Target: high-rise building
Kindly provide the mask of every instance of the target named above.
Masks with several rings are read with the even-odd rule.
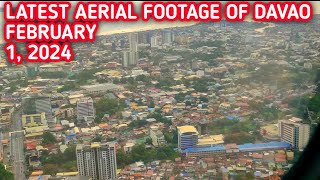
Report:
[[[123,67],[128,67],[129,66],[130,56],[130,51],[123,51],[122,63]]]
[[[147,36],[146,32],[138,32],[138,43],[141,44],[146,44],[147,42]]]
[[[138,50],[138,33],[130,33],[128,36],[129,40],[129,44],[130,50],[131,51],[137,52]]]
[[[112,180],[116,179],[116,171],[117,167],[116,160],[116,155],[115,144],[113,143],[100,143],[96,142],[89,145],[78,144],[76,148],[77,164],[78,171],[80,176],[87,176],[92,177],[93,180]]]
[[[298,149],[304,149],[307,144],[309,140],[310,134],[310,126],[311,125],[302,123],[302,119],[288,116],[286,120],[280,120],[278,124],[279,126],[279,136],[281,137],[281,141],[287,142],[287,143],[291,144],[292,147]]]
[[[158,47],[160,44],[160,37],[158,36],[152,36],[151,38],[151,42],[150,43],[151,47]]]
[[[194,126],[179,126],[177,127],[178,131],[178,148],[180,152],[188,148],[196,147],[198,143],[198,136],[199,134],[197,130]]]
[[[123,67],[128,67],[132,65],[136,65],[137,63],[138,56],[138,52],[130,51],[123,51],[123,55],[122,62]]]
[[[162,33],[162,43],[165,44],[171,44],[174,40],[174,33],[172,31],[168,30],[163,30]]]
[[[123,54],[123,63],[122,63],[124,67],[127,67],[132,65],[136,65],[138,62],[139,57],[138,50],[138,33],[131,33],[128,35],[129,41],[129,51],[124,51]]]
[[[80,99],[77,103],[77,119],[80,120],[85,120],[87,122],[93,122],[93,121],[95,117],[95,112],[92,98],[82,98],[84,99]]]
[[[51,98],[50,96],[29,96],[24,98],[23,99],[23,103],[25,107],[24,110],[24,114],[41,114],[43,111],[45,114],[45,116],[47,120],[48,124],[55,123],[52,113],[52,109]]]

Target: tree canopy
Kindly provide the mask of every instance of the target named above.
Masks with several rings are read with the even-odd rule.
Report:
[[[55,137],[52,133],[48,132],[44,132],[46,133],[43,133],[42,138],[42,144],[46,145],[47,144],[53,144],[57,142],[56,138]]]
[[[116,99],[102,98],[94,104],[94,106],[96,110],[96,122],[99,123],[104,115],[107,114],[112,115],[116,113],[121,111],[124,107],[124,104],[118,100]]]
[[[13,174],[10,172],[6,170],[4,165],[0,163],[0,180],[13,180],[14,178]]]

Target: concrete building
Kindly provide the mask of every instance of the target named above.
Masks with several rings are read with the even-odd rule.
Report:
[[[221,134],[217,135],[211,135],[199,136],[198,141],[197,147],[209,147],[221,144],[224,144],[224,136]]]
[[[128,37],[129,41],[129,45],[130,51],[133,51],[137,52],[138,50],[138,38],[139,40],[138,36],[138,33],[129,33]]]
[[[200,78],[204,76],[205,74],[204,70],[198,70],[196,73],[197,77]]]
[[[121,86],[110,83],[102,83],[104,84],[99,84],[89,85],[81,86],[81,89],[85,92],[83,93],[90,94],[97,94],[106,93],[112,91],[118,91],[123,89],[123,87]]]
[[[172,31],[168,30],[163,30],[161,36],[162,34],[162,43],[165,44],[171,44],[174,40],[174,33]]]
[[[158,129],[150,129],[150,136],[152,140],[152,144],[156,147],[166,144],[166,143],[163,133]]]
[[[195,147],[189,148],[183,151],[186,155],[188,157],[211,157],[216,155],[225,154],[233,154],[247,152],[254,152],[274,150],[282,150],[291,149],[292,147],[289,143],[285,142],[281,142],[273,141],[275,142],[259,143],[255,144],[249,143],[239,145],[233,144],[219,145],[208,147]]]
[[[138,52],[136,51],[123,51],[123,55],[122,62],[123,67],[128,67],[134,65],[136,65],[138,61]]]
[[[182,151],[188,148],[196,147],[198,143],[198,136],[199,134],[197,130],[194,126],[179,126],[178,128],[177,126],[178,132],[178,147],[179,151]]]
[[[138,43],[141,44],[146,44],[150,43],[151,33],[149,32],[138,32]]]
[[[139,57],[138,52],[138,33],[129,33],[128,37],[129,41],[129,51],[124,51],[123,54],[123,59],[122,63],[124,67],[133,66],[131,65],[136,65],[138,62]]]
[[[95,112],[92,98],[83,98],[77,102],[77,119],[80,120],[85,120],[87,122],[93,122],[93,121],[95,117]]]
[[[81,176],[87,176],[92,177],[93,180],[113,180],[117,178],[116,175],[117,166],[116,161],[116,155],[115,144],[113,143],[104,143],[104,144],[96,142],[90,145],[78,144],[76,148],[77,164],[78,169],[80,177]]]
[[[46,117],[44,112],[42,112],[38,114],[22,115],[22,126],[25,127],[32,127],[44,125],[47,125],[47,122]]]
[[[131,153],[132,149],[135,144],[136,143],[131,142],[127,142],[125,146],[123,146],[123,149],[126,154],[127,154]]]
[[[161,42],[160,38],[161,40],[161,37],[159,36],[153,36],[152,35],[150,44],[152,48],[155,47],[156,47],[160,46]]]
[[[23,104],[27,105],[24,111],[25,114],[39,114],[43,112],[44,112],[48,123],[55,123],[55,121],[52,114],[52,110],[51,97],[49,96],[31,96],[23,98]]]
[[[123,51],[122,62],[123,67],[128,67],[130,63],[130,51]]]
[[[310,134],[310,125],[308,124],[303,124],[302,119],[288,116],[286,120],[280,120],[278,124],[279,128],[279,135],[281,139],[281,141],[289,143],[293,148],[300,149],[304,149],[307,144],[309,140]]]

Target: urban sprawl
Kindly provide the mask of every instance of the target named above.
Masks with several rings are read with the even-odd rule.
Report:
[[[218,23],[199,23],[191,26],[100,36],[92,43],[72,43],[75,56],[72,62],[11,64],[6,59],[6,53],[1,50],[0,73],[0,109],[0,176],[5,176],[17,180],[82,180],[139,179],[162,180],[171,179],[280,179],[299,158],[320,118],[320,92],[315,81],[320,78],[318,70],[320,66],[320,19],[316,15],[310,23],[260,23],[252,22],[228,23],[223,21]],[[26,54],[24,44],[19,44],[18,53]]]

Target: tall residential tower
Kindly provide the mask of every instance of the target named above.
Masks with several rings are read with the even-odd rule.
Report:
[[[87,176],[92,177],[93,180],[114,180],[117,178],[116,173],[117,166],[116,161],[116,155],[115,144],[113,143],[103,143],[95,142],[90,145],[78,144],[76,148],[77,164],[78,169],[80,177],[81,176]]]

